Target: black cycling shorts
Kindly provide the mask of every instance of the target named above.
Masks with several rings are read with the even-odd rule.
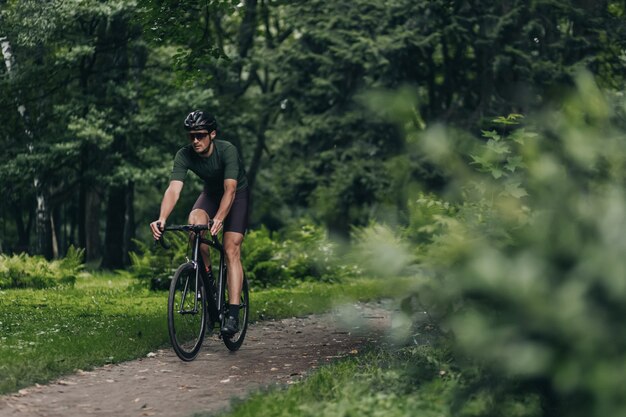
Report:
[[[250,195],[249,188],[247,187],[236,192],[235,197],[230,209],[229,213],[224,220],[223,227],[224,232],[237,232],[245,235],[248,226],[249,206],[249,199]],[[221,196],[216,197],[202,190],[191,210],[198,209],[202,209],[208,214],[211,219],[214,217],[218,210],[221,200]]]

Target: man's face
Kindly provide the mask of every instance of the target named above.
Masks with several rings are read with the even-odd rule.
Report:
[[[201,130],[197,131],[191,131],[188,133],[190,142],[193,146],[195,152],[202,154],[208,152],[210,147],[211,141],[214,135],[214,132],[209,133],[207,130]]]

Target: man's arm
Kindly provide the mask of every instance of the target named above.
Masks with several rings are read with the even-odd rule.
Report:
[[[234,200],[237,186],[237,180],[231,179],[224,179],[224,192],[217,212],[213,219],[213,225],[211,230],[211,234],[214,235],[218,233],[222,226],[223,222],[225,218],[228,214]]]
[[[167,219],[173,210],[180,196],[184,184],[182,181],[172,180],[169,185],[164,194],[161,204],[159,219],[150,224],[154,239],[159,239],[162,233],[161,229],[165,226]],[[160,229],[157,223],[160,223]]]

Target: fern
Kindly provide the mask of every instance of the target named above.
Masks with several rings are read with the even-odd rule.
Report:
[[[54,287],[62,284],[69,285],[74,285],[77,277],[83,268],[83,258],[84,250],[78,249],[71,246],[65,258],[51,262],[40,256],[30,256],[24,253],[10,256],[4,255],[0,255],[0,288],[45,288]]]

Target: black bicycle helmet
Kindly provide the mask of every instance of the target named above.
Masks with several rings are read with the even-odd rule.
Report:
[[[215,118],[212,114],[199,110],[189,113],[184,122],[184,126],[186,130],[190,131],[201,130],[206,130],[211,132],[217,129],[217,122]]]

